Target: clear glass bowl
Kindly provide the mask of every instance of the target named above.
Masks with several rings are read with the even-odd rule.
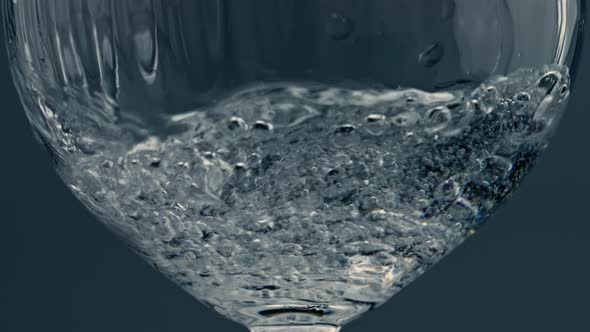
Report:
[[[65,182],[96,217],[115,231],[149,262],[197,298],[224,315],[257,331],[335,331],[348,321],[381,304],[467,238],[519,184],[545,146],[566,107],[580,46],[585,0],[23,0],[2,1],[9,52],[16,84],[32,128]]]

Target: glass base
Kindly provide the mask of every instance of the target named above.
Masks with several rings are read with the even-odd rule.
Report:
[[[341,327],[326,325],[285,325],[281,326],[259,326],[250,328],[250,332],[336,332],[340,331]]]
[[[261,305],[247,306],[243,304],[236,306],[236,304],[229,304],[225,306],[215,307],[218,312],[224,316],[245,326],[250,327],[252,332],[278,332],[282,331],[321,332],[331,332],[338,331],[342,326],[371,309],[371,304],[353,303],[344,303],[328,304],[322,303],[314,304],[299,302],[288,302],[284,299],[276,299],[277,304],[268,303]],[[274,299],[263,299],[271,303]]]

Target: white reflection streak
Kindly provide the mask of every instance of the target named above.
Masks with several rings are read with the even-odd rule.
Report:
[[[573,2],[570,0],[558,0],[557,4],[558,34],[557,46],[555,60],[559,65],[565,65],[567,60],[568,50],[571,43],[571,35],[572,31],[570,31],[571,11],[569,6]],[[572,4],[577,7],[577,4]]]

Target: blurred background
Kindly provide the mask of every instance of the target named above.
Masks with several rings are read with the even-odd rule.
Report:
[[[590,60],[583,58],[570,107],[550,148],[513,198],[491,218],[483,229],[438,265],[383,306],[346,326],[343,331],[442,331],[465,332],[528,331],[545,332],[586,330],[589,324],[590,282],[589,246],[590,224],[590,129],[590,114],[585,96],[590,90]],[[150,267],[90,215],[66,188],[52,169],[44,151],[34,140],[12,83],[5,52],[0,49],[0,98],[3,117],[0,123],[0,330],[14,332],[61,331],[65,332],[194,331],[246,331],[242,327],[226,320],[203,306]]]

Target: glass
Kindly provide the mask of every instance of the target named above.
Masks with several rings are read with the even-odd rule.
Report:
[[[8,48],[16,85],[32,127],[64,181],[97,218],[126,240],[140,255],[199,300],[254,331],[337,331],[347,322],[381,304],[460,244],[513,192],[543,150],[566,107],[580,47],[585,0],[11,0],[2,1]]]

